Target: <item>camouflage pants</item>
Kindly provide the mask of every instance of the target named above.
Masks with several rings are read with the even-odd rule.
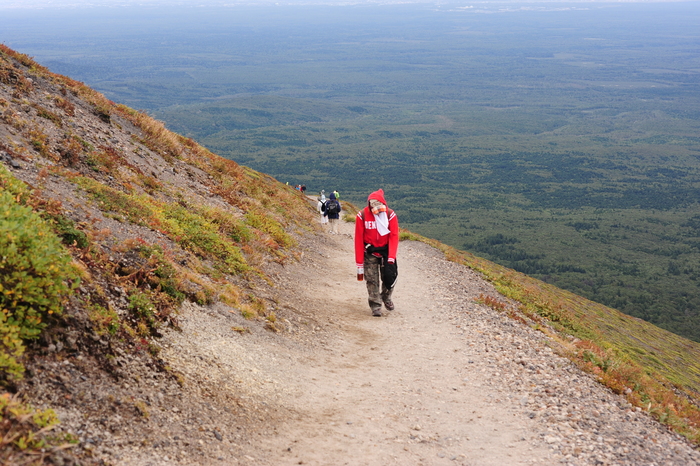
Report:
[[[365,252],[364,259],[364,277],[368,293],[368,302],[372,311],[381,309],[383,302],[390,301],[393,289],[388,289],[382,282],[380,287],[381,277],[380,268],[383,259]]]

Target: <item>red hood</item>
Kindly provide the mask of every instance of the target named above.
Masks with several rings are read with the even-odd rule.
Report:
[[[368,201],[374,199],[380,201],[382,204],[387,205],[387,204],[384,197],[384,193],[383,189],[380,189],[376,191],[371,193],[368,197]]]

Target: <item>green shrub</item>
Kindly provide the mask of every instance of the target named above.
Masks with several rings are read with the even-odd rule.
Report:
[[[89,243],[87,235],[82,231],[77,229],[74,222],[70,219],[62,215],[50,215],[46,214],[43,217],[52,223],[54,230],[62,240],[63,244],[70,246],[73,245],[83,249],[88,247]]]
[[[145,225],[152,226],[154,215],[153,210],[148,202],[147,197],[127,194],[102,184],[88,177],[76,177],[72,181],[90,194],[93,199],[97,202],[100,209],[105,212],[116,212],[124,216],[130,221],[137,225]]]
[[[296,244],[295,240],[286,232],[282,224],[270,216],[268,212],[262,209],[251,207],[245,215],[245,218],[248,225],[270,235],[277,247],[287,248],[295,246]]]
[[[177,204],[163,205],[163,226],[168,233],[175,237],[181,246],[203,257],[210,257],[214,259],[214,267],[222,273],[237,274],[244,273],[250,269],[240,249],[236,244],[222,236],[217,225],[208,220],[199,212],[195,210],[189,210]]]
[[[101,305],[94,304],[88,308],[89,316],[95,327],[95,332],[99,335],[109,334],[110,335],[115,335],[120,327],[120,323],[118,314],[114,310],[100,306]]]
[[[137,250],[141,256],[148,260],[148,266],[153,269],[152,274],[149,278],[150,285],[155,289],[164,293],[174,300],[177,304],[181,304],[185,299],[185,294],[181,288],[182,285],[176,269],[171,261],[167,259],[162,247],[157,245],[147,246],[149,245],[140,245]]]
[[[237,243],[246,243],[251,241],[255,236],[243,221],[224,209],[203,207],[202,211],[202,215],[216,225],[221,233]]]
[[[137,317],[146,321],[151,326],[154,322],[154,316],[157,309],[147,294],[137,291],[129,296],[129,308]]]
[[[23,369],[18,360],[24,350],[23,340],[36,338],[46,325],[45,320],[49,315],[62,313],[62,300],[72,292],[71,281],[75,287],[78,282],[78,272],[72,265],[70,256],[45,221],[28,207],[19,205],[10,190],[2,190],[0,196],[0,368],[6,376],[20,378]]]
[[[121,192],[86,177],[75,177],[74,182],[88,192],[102,210],[116,212],[137,225],[147,225],[165,233],[182,247],[202,257],[213,260],[215,269],[222,273],[235,274],[244,273],[251,270],[240,249],[233,241],[234,235],[243,238],[248,234],[245,225],[241,226],[240,222],[223,225],[224,218],[219,215],[212,221],[206,218],[207,213],[213,210],[201,210],[191,206],[187,208],[175,203],[158,202],[145,195],[132,195]],[[222,232],[216,222],[221,224]]]
[[[50,409],[43,411],[37,410],[23,403],[17,396],[13,396],[8,393],[1,393],[0,398],[0,464],[47,464],[44,459],[54,451],[62,450],[77,443],[77,439],[69,435],[58,435],[51,433],[52,428],[58,424],[58,419],[54,411]]]
[[[9,193],[18,203],[25,204],[29,198],[29,190],[25,184],[12,176],[8,170],[2,165],[0,165],[0,190]]]

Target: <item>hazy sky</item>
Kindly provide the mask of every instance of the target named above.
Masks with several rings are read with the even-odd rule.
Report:
[[[0,0],[0,8],[55,8],[78,7],[101,6],[135,6],[158,5],[221,5],[242,2],[230,1],[206,0],[202,1],[170,0]]]
[[[360,4],[425,3],[440,3],[435,0],[0,0],[0,8],[26,9],[35,8],[61,8],[94,7],[155,6],[168,6],[172,5],[191,6],[218,6],[264,4],[346,4]]]
[[[185,6],[217,6],[263,4],[304,4],[308,5],[315,4],[394,4],[417,3],[453,4],[464,3],[464,7],[487,3],[515,4],[540,3],[602,3],[595,0],[480,0],[473,1],[435,0],[0,0],[0,9],[8,8],[17,9],[44,8],[108,7],[181,5]],[[636,2],[645,3],[676,2],[692,2],[696,0],[613,0],[609,3],[632,3]]]

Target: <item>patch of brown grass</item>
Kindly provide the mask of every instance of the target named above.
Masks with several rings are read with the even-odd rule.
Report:
[[[65,114],[69,116],[75,116],[75,106],[68,100],[64,98],[56,96],[54,100],[56,106],[64,111]]]

